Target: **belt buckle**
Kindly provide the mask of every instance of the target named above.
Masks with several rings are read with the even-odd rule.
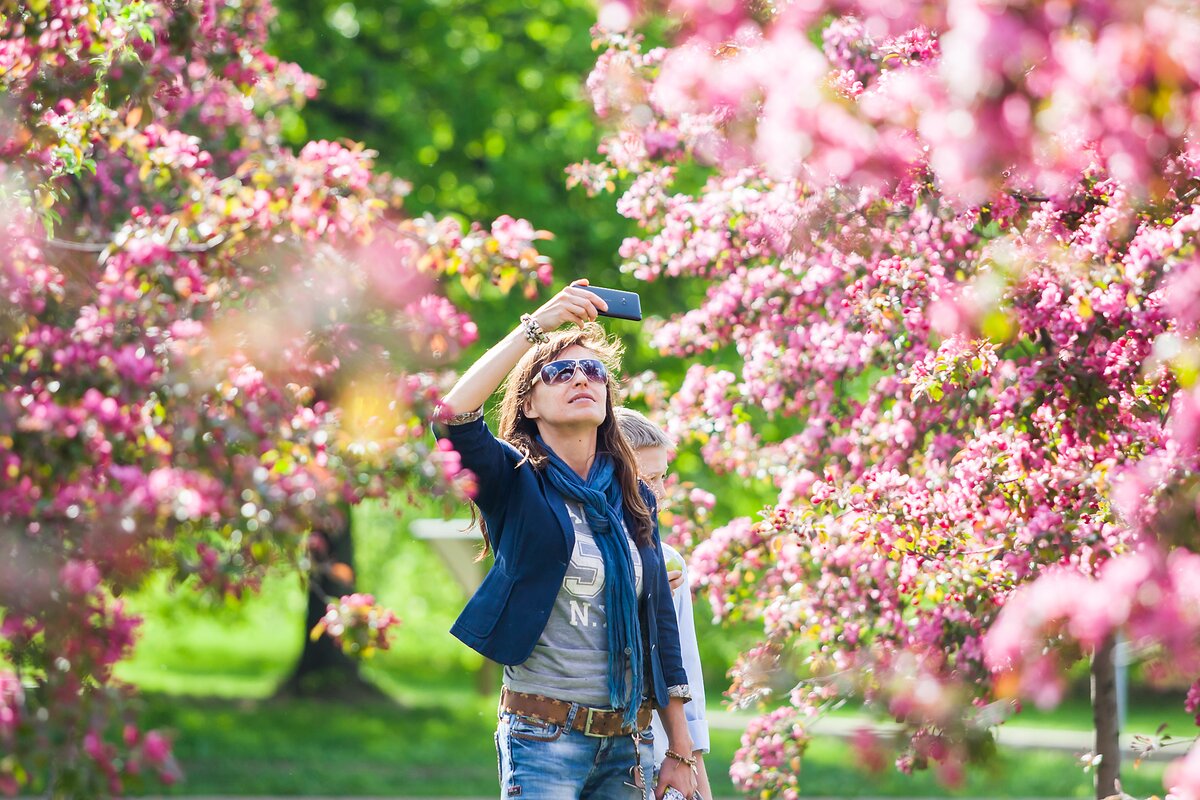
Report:
[[[585,720],[584,735],[599,738],[606,738],[605,734],[593,732],[591,728],[596,710],[596,709],[587,706],[587,715]]]

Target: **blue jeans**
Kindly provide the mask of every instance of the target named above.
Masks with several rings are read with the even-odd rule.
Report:
[[[632,735],[605,737],[595,737],[570,729],[569,724],[563,726],[543,723],[524,716],[501,713],[495,737],[498,755],[501,800],[648,800],[647,792],[635,787],[634,771],[639,763],[638,743]],[[647,779],[652,776],[652,746],[648,738],[640,743],[642,787],[650,785]],[[652,736],[648,727],[643,736]]]

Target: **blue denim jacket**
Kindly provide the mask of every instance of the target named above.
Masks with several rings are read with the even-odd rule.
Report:
[[[450,632],[477,652],[501,664],[516,665],[526,661],[543,632],[564,579],[574,543],[574,530],[561,494],[510,445],[496,438],[481,419],[461,425],[435,427],[436,433],[449,439],[478,481],[477,503],[486,524],[495,562],[453,626]],[[646,486],[639,486],[655,521],[652,546],[638,546],[646,580],[640,607],[642,635],[649,668],[647,685],[653,687],[653,700],[658,707],[669,704],[668,687],[688,684],[681,655],[679,634],[654,512],[655,500]],[[634,531],[634,521],[627,513],[626,524]]]

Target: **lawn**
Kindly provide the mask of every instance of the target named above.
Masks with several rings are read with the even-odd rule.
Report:
[[[135,657],[121,666],[118,676],[143,688],[150,723],[171,729],[187,779],[172,795],[339,795],[494,796],[497,760],[492,739],[496,700],[475,691],[479,659],[446,632],[463,599],[461,591],[424,543],[396,534],[386,513],[368,520],[387,535],[360,538],[360,579],[399,612],[404,622],[393,649],[370,661],[365,670],[394,702],[358,704],[269,699],[300,651],[304,599],[295,576],[269,579],[262,594],[239,609],[209,607],[157,584],[128,599],[147,619]],[[803,795],[852,797],[863,796],[1090,797],[1090,779],[1068,754],[1005,752],[989,767],[972,773],[965,786],[950,792],[926,772],[908,778],[889,769],[877,777],[864,773],[843,741],[818,736],[807,751],[802,768]],[[1137,696],[1129,714],[1132,729],[1152,730],[1163,718],[1172,720],[1172,730],[1187,731],[1188,721],[1175,697]],[[737,731],[715,730],[709,762],[715,793],[723,797],[737,796],[726,773],[739,742]],[[1076,697],[1055,713],[1023,713],[1013,723],[1083,728],[1091,718],[1085,701]],[[1126,770],[1125,786],[1135,797],[1161,793],[1161,764]],[[710,704],[719,702],[720,687],[710,685]]]
[[[429,685],[424,704],[329,704],[321,702],[188,698],[159,694],[148,695],[148,719],[176,731],[178,755],[189,777],[173,794],[463,796],[489,797],[495,795],[496,756],[492,740],[495,710],[491,700],[467,697]],[[1031,752],[1005,752],[990,766],[971,773],[966,784],[953,792],[938,784],[928,771],[908,778],[889,769],[873,777],[858,767],[847,745],[838,740],[817,738],[803,759],[802,784],[804,795],[851,797],[869,796],[1090,797],[1090,780],[1067,755]],[[726,772],[738,742],[735,731],[716,731],[709,762],[715,793],[723,798],[736,796]],[[1126,771],[1125,787],[1137,797],[1161,792],[1162,766],[1154,764]]]

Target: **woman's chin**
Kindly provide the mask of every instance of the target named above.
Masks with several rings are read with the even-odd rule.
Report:
[[[564,429],[574,429],[586,427],[597,428],[602,424],[605,418],[604,409],[584,408],[567,409],[565,412],[551,420],[543,417],[541,423],[552,427]]]

